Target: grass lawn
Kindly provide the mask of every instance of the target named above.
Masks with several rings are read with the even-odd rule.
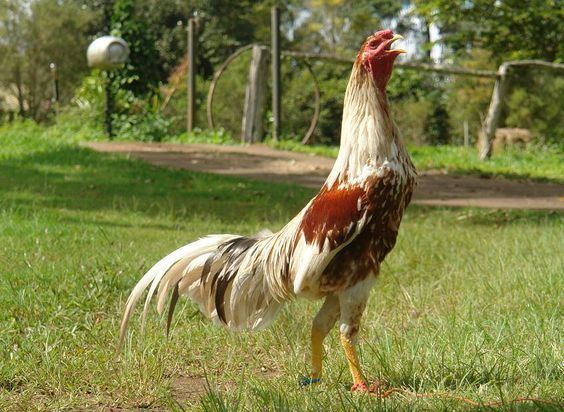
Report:
[[[348,392],[350,377],[335,329],[327,339],[324,383],[307,390],[298,389],[298,378],[308,371],[307,358],[310,322],[320,302],[297,301],[288,305],[272,328],[258,333],[230,333],[214,326],[200,316],[194,305],[181,300],[173,324],[172,339],[165,340],[163,320],[152,314],[142,340],[136,318],[123,354],[115,356],[119,322],[126,297],[141,273],[169,251],[206,233],[253,233],[265,227],[280,228],[315,192],[292,186],[163,169],[119,156],[99,154],[53,138],[32,127],[0,131],[0,410],[121,407],[126,408],[155,407],[169,409],[231,410],[285,410],[463,409],[467,406],[448,398],[416,398],[400,395],[381,400]],[[360,340],[362,362],[370,379],[386,378],[390,385],[418,392],[443,392],[480,401],[507,401],[518,396],[537,397],[556,403],[564,399],[562,341],[564,274],[564,220],[560,213],[409,207],[397,245],[384,265],[367,309]],[[551,411],[559,408],[536,404]]]

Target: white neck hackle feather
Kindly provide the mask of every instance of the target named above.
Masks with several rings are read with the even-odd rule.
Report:
[[[404,155],[405,150],[395,126],[390,118],[386,94],[378,89],[373,79],[360,62],[356,62],[353,68],[345,94],[339,154],[327,179],[326,186],[330,189],[334,183],[345,184],[361,180],[368,168],[372,170],[376,169],[387,162],[391,162],[398,158],[398,154]]]

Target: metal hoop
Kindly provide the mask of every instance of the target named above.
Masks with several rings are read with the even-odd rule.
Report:
[[[314,81],[314,87],[315,103],[314,114],[310,123],[310,125],[306,133],[302,139],[300,144],[307,145],[314,132],[318,122],[320,113],[320,90],[318,80],[307,58],[304,62],[308,70]]]
[[[211,129],[215,129],[215,123],[213,113],[213,101],[217,84],[220,78],[229,65],[244,52],[251,49],[255,44],[249,44],[238,49],[228,57],[220,67],[214,74],[212,81],[209,88],[206,107],[208,127]],[[319,121],[320,109],[320,90],[318,80],[307,58],[304,61],[306,67],[313,79],[315,103],[314,113],[307,131],[301,141],[301,145],[306,145],[311,138]],[[286,57],[293,57],[291,56],[283,56]]]
[[[208,93],[207,100],[207,107],[206,105],[208,127],[211,129],[215,129],[215,125],[213,117],[213,100],[217,83],[219,79],[228,66],[240,55],[244,52],[252,48],[255,44],[249,44],[238,49],[228,57],[220,67],[214,74]]]

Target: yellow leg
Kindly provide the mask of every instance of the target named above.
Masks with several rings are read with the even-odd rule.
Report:
[[[361,370],[357,354],[356,349],[351,340],[347,338],[345,334],[341,333],[341,341],[345,354],[353,379],[353,388],[358,385],[364,385],[364,381]]]
[[[312,328],[311,335],[311,354],[312,372],[311,376],[313,379],[317,379],[321,378],[322,370],[323,346],[323,342],[325,335],[320,331],[318,329]]]
[[[334,295],[329,295],[326,298],[322,306],[313,321],[311,331],[311,363],[312,367],[310,377],[306,381],[313,383],[319,382],[322,374],[323,350],[323,341],[335,323],[339,315],[339,303],[338,298]]]

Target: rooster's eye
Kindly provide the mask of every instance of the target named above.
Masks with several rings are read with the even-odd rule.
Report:
[[[373,49],[377,48],[378,43],[376,41],[372,41],[369,43],[369,47]]]

